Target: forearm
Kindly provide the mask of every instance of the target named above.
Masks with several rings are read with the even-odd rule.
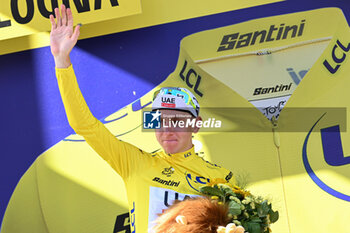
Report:
[[[70,126],[74,129],[77,134],[82,134],[84,137],[84,131],[89,130],[95,125],[97,124],[97,120],[91,113],[83,97],[79,88],[73,68],[69,60],[69,66],[66,59],[65,61],[60,60],[57,64],[56,69],[56,75],[61,96],[65,109]],[[59,67],[68,65],[68,67],[59,68]]]

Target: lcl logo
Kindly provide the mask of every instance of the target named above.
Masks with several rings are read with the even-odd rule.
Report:
[[[347,53],[350,49],[350,42],[346,48],[338,39],[337,41],[333,48],[332,53],[332,60],[330,64],[327,59],[325,60],[324,60],[323,64],[327,69],[329,72],[333,74],[337,72],[337,71],[341,65],[341,64],[346,58],[346,51]],[[338,50],[341,49],[341,51],[339,51],[343,54],[339,58],[336,54],[336,53],[340,54],[340,53],[335,51]]]
[[[321,129],[321,135],[323,151],[324,159],[327,164],[331,166],[346,166],[350,165],[350,157],[344,155],[343,150],[341,137],[340,132],[340,125],[337,125]],[[302,152],[303,163],[306,171],[315,184],[320,188],[329,194],[333,196],[342,200],[350,202],[350,196],[348,192],[346,194],[331,187],[332,184],[328,184],[320,178],[312,167],[309,158],[308,148],[310,135],[312,134],[315,127],[324,116],[325,112],[314,124],[311,128],[306,137],[304,141]]]

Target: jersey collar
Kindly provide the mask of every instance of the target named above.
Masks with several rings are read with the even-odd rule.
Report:
[[[187,161],[191,160],[197,156],[194,149],[194,147],[193,145],[190,149],[183,152],[176,153],[172,154],[166,154],[163,150],[161,154],[162,156],[163,157],[169,160],[180,161]]]
[[[306,43],[311,43],[315,40],[321,39],[330,40],[329,44],[300,83],[285,106],[292,107],[305,106],[329,90],[331,86],[337,85],[341,81],[345,79],[350,71],[350,36],[348,24],[341,10],[337,8],[324,8],[320,9],[264,18],[249,21],[229,26],[196,33],[184,38],[181,42],[180,49],[180,53],[177,66],[175,70],[170,76],[176,80],[181,80],[192,88],[202,107],[231,107],[256,108],[236,92],[226,85],[218,81],[211,75],[201,68],[198,63],[209,59],[219,59],[230,56],[256,55],[259,53],[267,53],[276,49]],[[273,25],[276,27],[284,26],[298,25],[298,31],[294,37],[290,36],[283,40],[283,34],[278,37],[278,31],[275,31],[274,40],[266,41],[263,43],[256,43],[253,45],[237,47],[220,51],[220,45],[225,35],[233,35],[236,33],[243,35],[264,29],[268,29]],[[257,108],[254,114],[246,115],[244,117],[247,122],[257,122],[267,128],[271,128],[271,123]],[[229,101],[218,101],[217,96],[218,92]],[[251,126],[256,130],[255,124],[249,124],[247,129],[240,129],[247,132]],[[315,90],[315,82],[322,84]],[[284,118],[282,110],[279,122]],[[214,85],[212,80],[216,80]],[[228,47],[230,43],[226,43]],[[240,126],[245,127],[241,123]]]

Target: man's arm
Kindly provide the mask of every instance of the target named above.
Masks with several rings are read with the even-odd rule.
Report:
[[[56,68],[56,75],[62,99],[70,126],[72,127],[77,134],[82,135],[90,146],[104,159],[124,178],[128,176],[130,171],[137,170],[138,162],[143,157],[139,149],[127,143],[119,141],[105,126],[92,115],[80,91],[69,56],[71,51],[77,42],[79,34],[80,25],[77,26],[73,32],[73,19],[71,10],[62,5],[61,10],[62,16],[61,18],[57,7],[55,11],[57,22],[55,22],[54,17],[50,15],[52,30],[50,35],[51,45],[51,51],[54,57]]]

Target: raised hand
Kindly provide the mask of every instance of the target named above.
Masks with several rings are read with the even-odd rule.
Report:
[[[70,8],[66,9],[65,5],[61,4],[61,16],[58,8],[55,8],[54,12],[56,17],[57,23],[56,23],[53,15],[50,15],[51,26],[50,41],[51,48],[51,52],[55,59],[56,67],[61,68],[67,68],[70,64],[70,60],[69,55],[71,51],[77,42],[80,32],[80,25],[77,25],[73,32],[73,18],[72,13]]]

